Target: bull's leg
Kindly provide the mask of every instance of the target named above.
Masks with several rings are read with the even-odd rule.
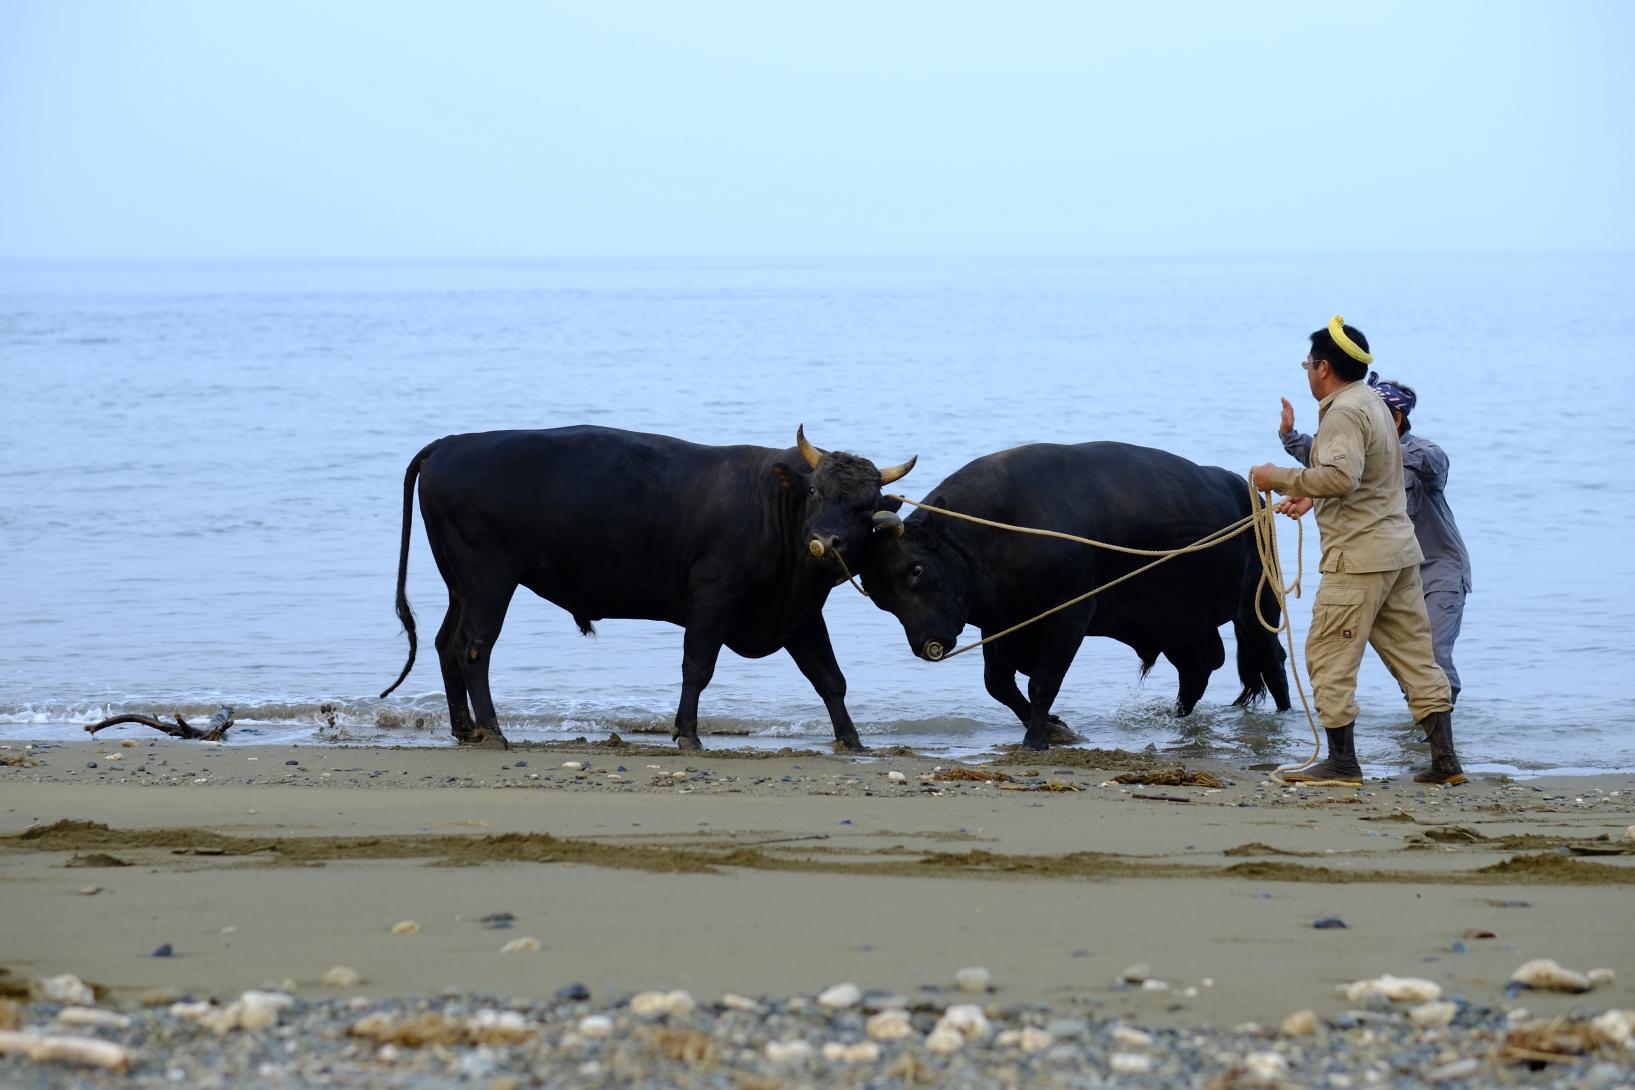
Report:
[[[1209,635],[1193,642],[1165,649],[1163,655],[1178,670],[1179,680],[1177,699],[1173,711],[1178,718],[1190,715],[1206,690],[1212,672],[1224,664],[1224,647],[1217,631],[1212,631]]]
[[[508,744],[500,728],[489,685],[489,672],[492,649],[500,634],[511,597],[517,587],[514,583],[503,588],[494,585],[466,595],[455,630],[454,647],[469,697],[475,721],[466,742],[488,748],[508,748]]]
[[[1001,658],[994,650],[995,644],[984,645],[984,683],[989,694],[1014,713],[1026,729],[1031,717],[1031,705],[1021,693],[1015,681],[1015,669]],[[1047,717],[1048,739],[1051,744],[1069,744],[1085,741],[1084,736],[1076,732],[1057,716],[1052,714]]]
[[[833,724],[834,734],[838,747],[848,751],[862,751],[866,749],[859,737],[844,702],[847,686],[834,654],[831,641],[821,614],[817,614],[811,622],[797,629],[786,638],[785,647],[795,663],[823,701]]]
[[[451,592],[449,606],[443,622],[437,633],[435,643],[449,711],[451,731],[458,742],[471,742],[474,725],[468,704],[468,693],[455,644],[455,636],[458,626],[461,608],[459,602]]]
[[[1037,669],[1029,679],[1028,694],[1030,710],[1023,742],[1025,748],[1038,751],[1048,750],[1050,743],[1050,709],[1059,691],[1066,670],[1065,665],[1058,669]]]
[[[723,641],[712,631],[707,633],[700,627],[689,627],[685,630],[682,675],[682,689],[672,735],[681,751],[697,751],[703,749],[697,733],[697,712],[700,695],[712,678]]]

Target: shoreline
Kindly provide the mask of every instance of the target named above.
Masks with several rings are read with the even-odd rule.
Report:
[[[1153,1032],[1279,1024],[1306,1009],[1333,1031],[1358,1011],[1394,1026],[1408,1017],[1394,1004],[1370,1012],[1335,989],[1383,975],[1427,978],[1495,1025],[1521,1007],[1537,1018],[1635,1007],[1635,946],[1626,921],[1635,878],[1635,774],[1517,779],[1478,775],[1458,789],[1371,780],[1360,790],[1281,787],[1233,762],[1186,760],[1185,768],[1219,777],[1220,788],[1111,783],[1113,775],[1175,768],[1174,755],[1063,748],[975,765],[893,747],[859,759],[812,751],[679,753],[667,746],[558,743],[496,751],[422,747],[204,745],[159,737],[109,738],[1,751],[0,877],[8,924],[0,938],[0,984],[68,972],[105,988],[106,1003],[130,1010],[151,992],[230,1000],[248,988],[286,988],[305,1004],[337,997],[322,981],[335,965],[355,968],[362,982],[341,992],[383,1002],[455,992],[550,1004],[558,988],[582,983],[596,1014],[643,990],[685,989],[705,1008],[730,992],[777,1004],[847,982],[937,1008],[968,1001],[953,980],[965,966],[989,970],[994,989],[976,997],[1020,1028],[1022,1016],[1144,1026]],[[1616,975],[1584,995],[1514,990],[1510,974],[1534,957]],[[501,954],[508,941],[535,938],[538,950]]]

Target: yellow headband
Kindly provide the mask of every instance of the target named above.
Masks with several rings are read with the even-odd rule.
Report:
[[[1367,364],[1373,362],[1373,356],[1361,348],[1347,336],[1344,330],[1344,318],[1340,315],[1334,315],[1328,323],[1328,329],[1335,343],[1349,356],[1357,362]]]

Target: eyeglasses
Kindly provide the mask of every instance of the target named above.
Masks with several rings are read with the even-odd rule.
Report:
[[[1302,361],[1300,365],[1303,370],[1309,370],[1320,365],[1326,361],[1314,360],[1308,358]]]

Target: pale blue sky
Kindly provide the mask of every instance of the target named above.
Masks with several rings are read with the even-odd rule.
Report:
[[[612,0],[518,3],[345,0],[0,0],[0,256],[396,256],[507,257],[873,253],[1243,253],[1635,250],[1635,4],[1615,2],[1187,3]]]

